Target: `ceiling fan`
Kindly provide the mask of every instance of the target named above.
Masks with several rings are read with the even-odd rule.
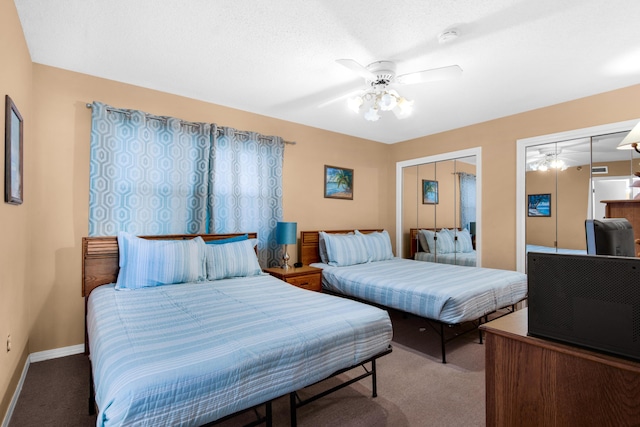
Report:
[[[349,93],[321,104],[322,107],[348,97],[352,97],[349,101],[350,108],[357,112],[363,112],[365,120],[374,121],[379,119],[379,111],[393,111],[398,118],[404,118],[411,113],[413,102],[399,95],[397,91],[388,87],[392,85],[404,85],[451,79],[461,75],[462,71],[460,66],[454,65],[408,73],[396,76],[396,64],[392,61],[377,61],[365,66],[352,59],[338,59],[336,62],[364,78],[367,88]]]

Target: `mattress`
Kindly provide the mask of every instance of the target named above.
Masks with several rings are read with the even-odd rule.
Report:
[[[113,285],[105,285],[93,290],[88,301],[87,326],[98,409],[97,426],[128,425],[201,425],[299,389],[325,378],[338,370],[355,365],[387,349],[392,337],[392,327],[386,311],[345,299],[300,289],[267,275],[200,283],[190,283],[132,290],[115,290]]]
[[[527,296],[527,279],[525,274],[513,271],[474,267],[467,267],[395,258],[390,260],[340,267],[333,267],[319,263],[311,265],[323,268],[323,288],[329,291],[436,320],[449,324],[454,324],[477,319],[496,310],[516,303]]]
[[[453,253],[437,254],[425,252],[416,252],[414,256],[415,260],[419,261],[436,262],[446,264],[466,266],[476,266],[476,251],[471,252],[461,253]]]

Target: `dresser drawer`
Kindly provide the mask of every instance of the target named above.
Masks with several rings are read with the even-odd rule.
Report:
[[[293,277],[286,277],[285,280],[288,283],[298,287],[310,290],[317,291],[321,291],[321,274],[309,274],[307,275],[301,275]]]

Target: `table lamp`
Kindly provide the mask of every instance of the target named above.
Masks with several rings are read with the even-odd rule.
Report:
[[[297,240],[297,222],[278,222],[276,229],[276,238],[277,244],[284,245],[283,256],[283,263],[280,268],[286,269],[290,268],[289,264],[288,262],[290,258],[287,251],[287,244],[295,244]]]

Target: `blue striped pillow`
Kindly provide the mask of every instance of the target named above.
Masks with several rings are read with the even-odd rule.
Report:
[[[253,239],[249,239],[230,243],[206,246],[206,258],[207,280],[216,280],[228,278],[261,275],[262,271],[255,252],[254,247],[257,242]]]
[[[389,235],[385,229],[381,232],[375,232],[364,234],[356,230],[355,234],[362,236],[365,246],[368,252],[370,261],[379,261],[388,260],[393,258],[393,253]]]
[[[473,252],[473,245],[471,237],[470,232],[466,228],[461,231],[457,231],[456,234],[457,237],[456,252],[461,253],[466,253]]]
[[[455,253],[456,249],[454,240],[448,229],[443,229],[436,233],[436,253],[444,254],[447,253]]]
[[[361,235],[356,234],[340,235],[326,233],[321,231],[327,250],[328,264],[332,266],[345,266],[369,262],[370,258],[368,252]]]
[[[120,268],[115,289],[134,289],[180,283],[202,281],[205,277],[205,260],[204,251],[206,246],[200,237],[188,240],[149,240],[140,238],[125,232],[119,232],[117,237],[119,250],[119,264]]]

